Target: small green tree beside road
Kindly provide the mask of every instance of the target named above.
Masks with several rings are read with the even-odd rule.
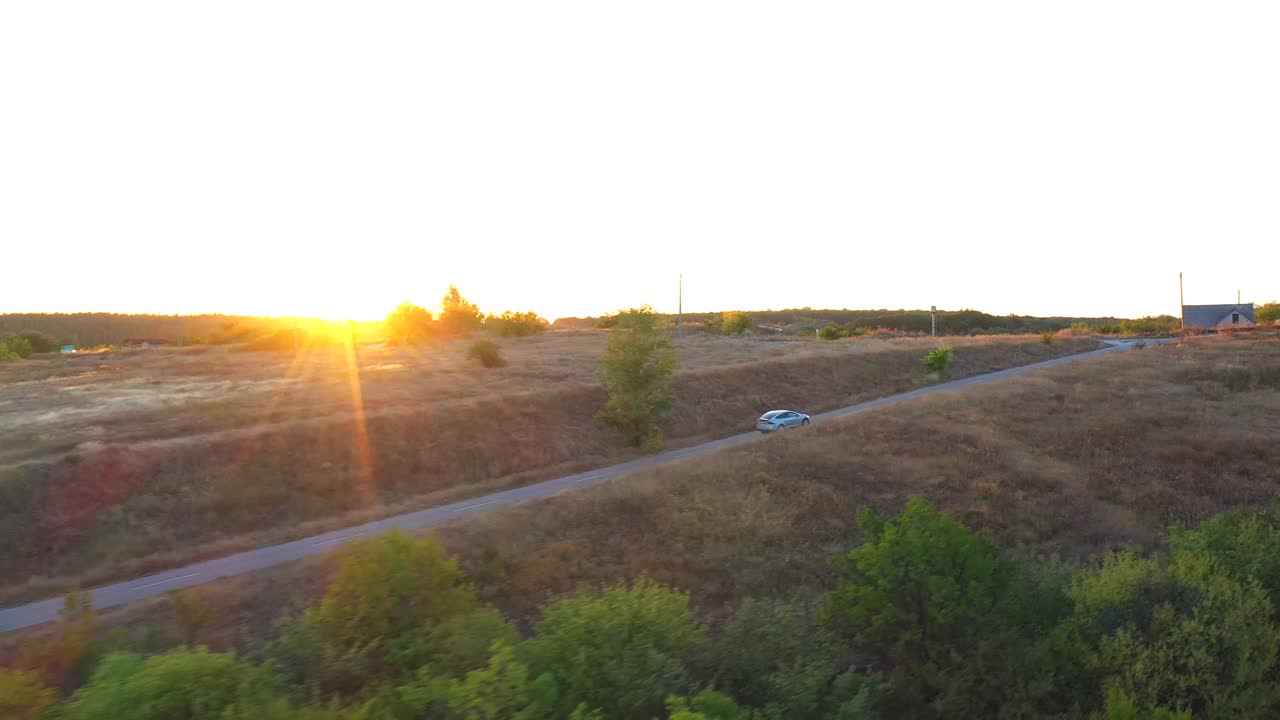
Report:
[[[939,347],[926,354],[922,360],[923,367],[926,373],[939,376],[944,376],[949,368],[953,353],[952,347]]]
[[[674,347],[663,331],[661,319],[651,307],[647,306],[619,312],[602,359],[600,376],[609,396],[608,402],[598,416],[601,421],[622,431],[630,443],[652,450],[660,449],[663,435],[656,421],[672,409],[674,401],[670,388],[678,364]]]

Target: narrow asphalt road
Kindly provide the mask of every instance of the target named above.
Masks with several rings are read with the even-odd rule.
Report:
[[[761,435],[752,431],[689,447],[665,452],[611,466],[375,521],[280,544],[243,552],[97,588],[91,591],[92,604],[95,609],[111,608],[171,591],[257,570],[329,551],[351,539],[372,536],[393,529],[416,530],[438,525],[459,517],[549,496],[570,489],[598,483],[656,465],[710,453],[757,439]],[[861,403],[813,416],[815,422],[859,413],[900,403],[929,394],[951,391],[1007,378],[1038,369],[1131,348],[1130,342],[1113,341],[1110,347],[934,385]],[[55,620],[64,600],[59,597],[0,610],[0,632],[21,629]]]

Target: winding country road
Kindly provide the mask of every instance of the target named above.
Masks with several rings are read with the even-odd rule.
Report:
[[[105,609],[222,578],[246,573],[329,551],[350,539],[371,536],[393,529],[419,530],[472,514],[549,496],[570,489],[603,482],[642,469],[665,463],[706,454],[759,439],[760,435],[753,431],[689,447],[669,451],[619,464],[367,523],[288,542],[247,551],[97,588],[90,592],[94,609]],[[859,413],[904,402],[933,393],[946,392],[1016,376],[1030,371],[1127,349],[1133,345],[1130,341],[1110,341],[1110,347],[934,385],[861,403],[813,416],[815,422]],[[0,632],[22,629],[56,619],[64,600],[60,597],[0,610]]]

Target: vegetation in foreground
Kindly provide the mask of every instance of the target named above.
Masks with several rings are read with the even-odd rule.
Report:
[[[394,534],[349,545],[321,602],[281,622],[274,637],[251,640],[241,656],[188,646],[150,655],[127,636],[86,643],[94,618],[85,610],[65,614],[55,637],[27,650],[17,667],[0,671],[5,717],[162,720],[184,718],[326,718],[355,720],[437,718],[650,718],[703,719],[1037,717],[1084,718],[1262,718],[1280,712],[1280,617],[1280,514],[1240,511],[1211,518],[1196,529],[1173,528],[1165,549],[1146,558],[1126,551],[1107,554],[1082,569],[1013,559],[981,536],[917,497],[895,518],[860,512],[861,545],[832,557],[835,587],[817,598],[746,599],[721,619],[698,614],[687,594],[646,579],[558,596],[546,603],[528,634],[478,598],[472,581],[435,541]]]

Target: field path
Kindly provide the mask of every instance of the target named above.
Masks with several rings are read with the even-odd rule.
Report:
[[[285,543],[259,548],[97,588],[91,591],[94,609],[105,609],[218,579],[250,572],[330,551],[350,539],[368,537],[393,529],[417,530],[434,526],[463,516],[550,496],[570,489],[603,482],[647,467],[710,453],[758,439],[761,435],[752,431],[689,447],[665,452],[615,465],[332,531]],[[1131,341],[1109,341],[1110,347],[934,385],[853,405],[813,416],[815,422],[859,413],[901,403],[930,394],[952,391],[1015,376],[1034,370],[1132,348]],[[55,620],[63,603],[61,597],[0,610],[0,632],[16,630]],[[1169,340],[1154,340],[1147,343],[1165,342]]]

